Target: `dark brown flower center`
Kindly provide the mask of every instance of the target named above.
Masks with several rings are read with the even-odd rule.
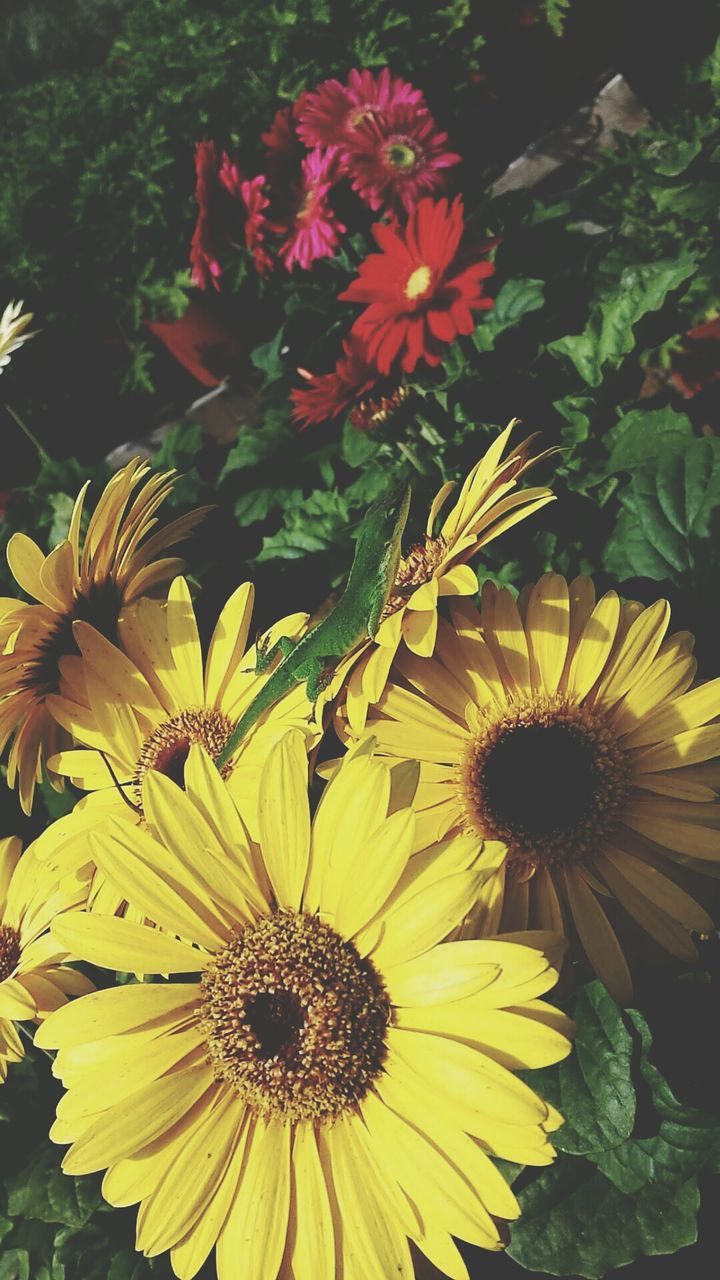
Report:
[[[23,686],[32,690],[38,696],[43,697],[57,692],[60,686],[59,660],[67,656],[79,656],[80,652],[74,637],[73,626],[75,621],[86,621],[114,644],[117,640],[117,626],[120,607],[120,596],[116,583],[108,578],[104,583],[92,585],[86,595],[78,595],[70,612],[57,615],[55,620],[35,644],[33,655],[26,666],[23,679]]]
[[[500,840],[508,846],[509,867],[546,865],[585,857],[613,830],[629,783],[625,755],[600,714],[557,697],[540,696],[521,703],[509,704],[500,715],[489,711],[460,768],[460,781],[467,823],[489,838]]]
[[[190,708],[162,723],[145,740],[136,767],[133,783],[137,804],[142,804],[142,783],[146,773],[152,769],[165,775],[178,785],[184,788],[184,770],[191,746],[197,744],[202,745],[213,760],[218,756],[226,744],[234,728],[233,722],[221,712],[213,708]],[[233,769],[229,761],[220,772],[225,779]]]
[[[258,1112],[287,1120],[332,1121],[361,1100],[381,1071],[386,1051],[386,1031],[390,1017],[390,1003],[380,978],[370,961],[360,957],[355,947],[315,916],[282,910],[242,929],[220,953],[202,977],[201,1018],[217,1075],[232,1084],[242,1098]]]
[[[18,932],[9,925],[0,925],[0,983],[9,977],[15,969],[20,959],[20,942]]]

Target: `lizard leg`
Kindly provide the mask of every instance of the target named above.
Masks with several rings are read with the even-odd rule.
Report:
[[[288,657],[295,647],[295,642],[288,637],[279,637],[275,644],[270,645],[269,641],[258,638],[256,642],[256,660],[254,668],[244,669],[248,672],[253,670],[257,675],[265,672],[278,654]]]
[[[308,697],[314,705],[322,692],[329,684],[334,674],[338,659],[334,657],[315,658],[308,665],[306,677],[306,685]]]

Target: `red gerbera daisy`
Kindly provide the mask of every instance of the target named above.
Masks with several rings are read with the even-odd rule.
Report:
[[[316,91],[307,94],[300,110],[297,128],[298,134],[308,146],[323,145],[342,145],[347,139],[348,131],[354,129],[363,120],[402,102],[413,107],[415,112],[426,111],[422,93],[399,77],[393,77],[386,66],[377,76],[368,70],[353,70],[349,73],[347,85],[343,85],[336,79],[330,79],[321,84]]]
[[[263,174],[250,179],[244,179],[237,165],[231,161],[227,154],[223,154],[223,159],[219,174],[220,181],[230,195],[242,201],[245,211],[244,235],[246,247],[251,254],[258,273],[265,276],[273,269],[273,261],[264,245],[265,233],[269,226],[264,212],[270,203],[263,190],[266,180]]]
[[[375,361],[380,372],[388,374],[394,361],[401,357],[402,368],[410,374],[420,358],[432,365],[440,364],[442,344],[454,341],[458,334],[470,334],[474,327],[473,310],[491,308],[493,300],[482,296],[483,282],[495,269],[487,259],[462,266],[456,257],[464,227],[462,201],[458,196],[449,208],[447,199],[423,198],[410,216],[404,230],[379,223],[372,230],[381,252],[369,255],[360,266],[359,275],[339,299],[369,304],[353,325],[352,331],[367,347],[368,358]],[[477,248],[475,254],[487,251],[489,243]]]
[[[337,148],[331,148],[324,152],[318,147],[307,155],[302,166],[303,180],[287,238],[278,251],[289,271],[296,261],[305,270],[317,259],[334,255],[340,236],[347,228],[338,220],[328,201],[328,196],[337,175]]]
[[[210,282],[219,290],[218,276],[223,272],[219,261],[220,223],[218,206],[221,189],[218,176],[218,167],[214,142],[205,140],[197,143],[195,152],[196,190],[198,214],[190,250],[191,277],[194,284],[204,290]]]
[[[384,200],[409,212],[423,195],[438,192],[444,188],[445,180],[443,170],[459,162],[461,157],[447,149],[447,134],[439,130],[430,114],[419,113],[415,107],[405,102],[401,102],[385,111],[367,116],[348,135],[343,157],[350,174],[352,186],[371,209],[378,210]]]
[[[310,425],[316,425],[337,417],[375,385],[378,371],[368,361],[364,345],[352,336],[343,342],[343,356],[339,359],[333,372],[321,375],[310,374],[303,370],[298,370],[306,380],[306,386],[291,390],[293,406],[292,418],[304,428]]]

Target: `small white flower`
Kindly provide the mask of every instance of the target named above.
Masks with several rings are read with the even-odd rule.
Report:
[[[25,331],[33,319],[33,313],[22,314],[23,300],[9,303],[0,318],[0,373],[9,362],[11,354],[29,339],[35,335],[35,331],[29,333]]]

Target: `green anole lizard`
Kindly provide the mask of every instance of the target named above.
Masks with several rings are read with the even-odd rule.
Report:
[[[409,510],[410,488],[393,490],[372,504],[365,514],[359,532],[353,561],[345,591],[332,612],[296,642],[283,637],[264,654],[258,656],[257,670],[263,670],[280,651],[284,658],[242,715],[216,762],[219,769],[228,761],[243,738],[263,713],[298,683],[306,682],[308,697],[315,702],[324,685],[325,674],[364,640],[375,636],[394,584],[401,554],[401,542]]]

